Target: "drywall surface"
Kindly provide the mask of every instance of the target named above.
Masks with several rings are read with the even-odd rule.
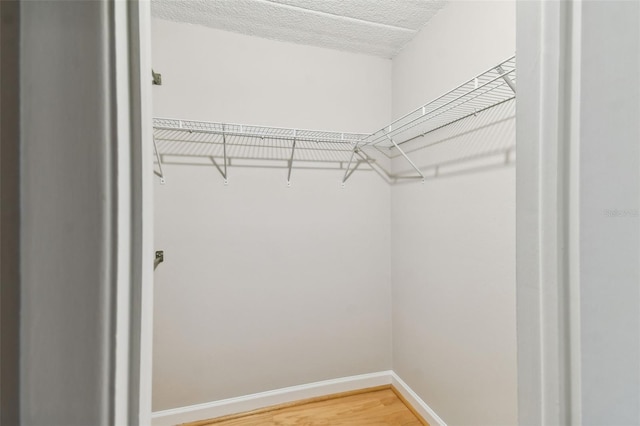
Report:
[[[390,187],[374,172],[355,173],[342,190],[340,183],[343,171],[293,169],[291,188],[286,185],[287,168],[229,168],[229,183],[226,187],[218,170],[211,165],[175,165],[176,158],[165,163],[166,185],[156,182],[155,248],[165,250],[165,261],[155,271],[154,362],[153,411],[200,403],[328,379],[391,369],[390,208]],[[348,131],[368,131],[389,121],[391,114],[391,62],[379,58],[271,41],[185,24],[153,20],[153,68],[162,73],[163,85],[154,89],[154,116]]]
[[[361,132],[367,133],[389,120],[391,92],[391,61],[374,57],[268,40],[192,25],[153,19],[153,58],[155,70],[162,73],[163,87],[156,87],[154,115],[161,117],[179,114],[179,118],[275,126]]]
[[[403,145],[427,177],[425,183],[409,181],[393,186],[391,208],[393,315],[393,369],[448,425],[504,425],[517,423],[517,400],[515,306],[515,172],[513,154],[515,143],[515,104],[510,102],[434,132],[415,142]],[[514,54],[515,48],[515,4],[511,2],[452,2],[447,4],[393,61],[393,116],[397,117],[444,93]],[[411,168],[400,157],[393,162],[394,171],[410,176]]]
[[[640,245],[638,219],[640,188],[640,152],[639,145],[640,89],[635,81],[640,72],[640,5],[636,2],[584,2],[581,20],[582,31],[580,77],[580,244],[581,390],[582,425],[610,424],[627,425],[640,423],[640,339],[639,317]],[[625,72],[617,72],[606,64],[624,58]]]

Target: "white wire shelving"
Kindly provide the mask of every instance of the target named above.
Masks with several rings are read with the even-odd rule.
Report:
[[[326,163],[344,170],[343,185],[362,161],[373,167],[371,157],[363,154],[363,149],[370,147],[390,158],[395,154],[401,155],[415,170],[418,178],[424,179],[424,175],[402,148],[402,144],[414,140],[443,127],[480,113],[490,108],[514,99],[516,95],[516,60],[513,56],[431,101],[401,117],[376,132],[365,134],[284,128],[160,118],[154,118],[154,144],[161,182],[165,180],[162,168],[163,155],[208,157],[227,183],[228,179],[228,167],[239,160],[278,160],[288,169],[287,184],[291,183],[293,164]],[[390,173],[381,168],[390,181]]]
[[[357,145],[356,150],[369,146],[377,147],[384,154],[390,157],[393,150],[397,150],[408,162],[418,174],[420,178],[424,180],[423,174],[402,149],[401,145],[441,128],[469,117],[515,98],[516,94],[516,60],[513,56],[453,89],[390,123],[383,128],[369,135]]]
[[[254,160],[263,161],[277,161],[283,163],[288,170],[287,181],[290,185],[293,163],[301,164],[316,163],[334,164],[341,169],[348,162],[353,151],[353,147],[367,135],[363,134],[247,125],[162,118],[155,118],[153,122],[154,132],[154,143],[157,161],[160,168],[161,183],[164,183],[164,174],[161,167],[163,155],[209,157],[220,172],[226,183],[228,182],[228,168],[233,162]]]

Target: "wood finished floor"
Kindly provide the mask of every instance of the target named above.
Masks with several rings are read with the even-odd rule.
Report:
[[[300,404],[292,404],[288,406],[241,415],[228,416],[223,418],[191,423],[190,426],[203,426],[207,425],[222,426],[287,426],[291,425],[300,426],[318,426],[322,425],[339,426],[421,426],[426,424],[419,420],[391,388],[377,390]]]

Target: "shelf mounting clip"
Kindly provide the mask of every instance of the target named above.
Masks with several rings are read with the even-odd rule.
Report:
[[[162,77],[160,73],[156,73],[152,68],[152,84],[155,85],[162,85]]]

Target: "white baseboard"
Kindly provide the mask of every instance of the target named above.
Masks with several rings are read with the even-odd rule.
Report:
[[[334,379],[258,393],[206,403],[155,412],[152,415],[152,426],[170,426],[183,423],[219,417],[232,414],[245,412],[276,405],[327,395],[385,385],[392,385],[421,416],[432,426],[447,426],[444,421],[392,370]]]
[[[446,426],[446,423],[414,392],[395,372],[391,371],[391,384],[422,417],[432,426]]]
[[[245,412],[267,407],[320,396],[391,384],[393,374],[390,370],[380,372],[334,379],[258,393],[206,403],[155,412],[152,415],[152,426],[166,426],[219,417],[232,414]]]

